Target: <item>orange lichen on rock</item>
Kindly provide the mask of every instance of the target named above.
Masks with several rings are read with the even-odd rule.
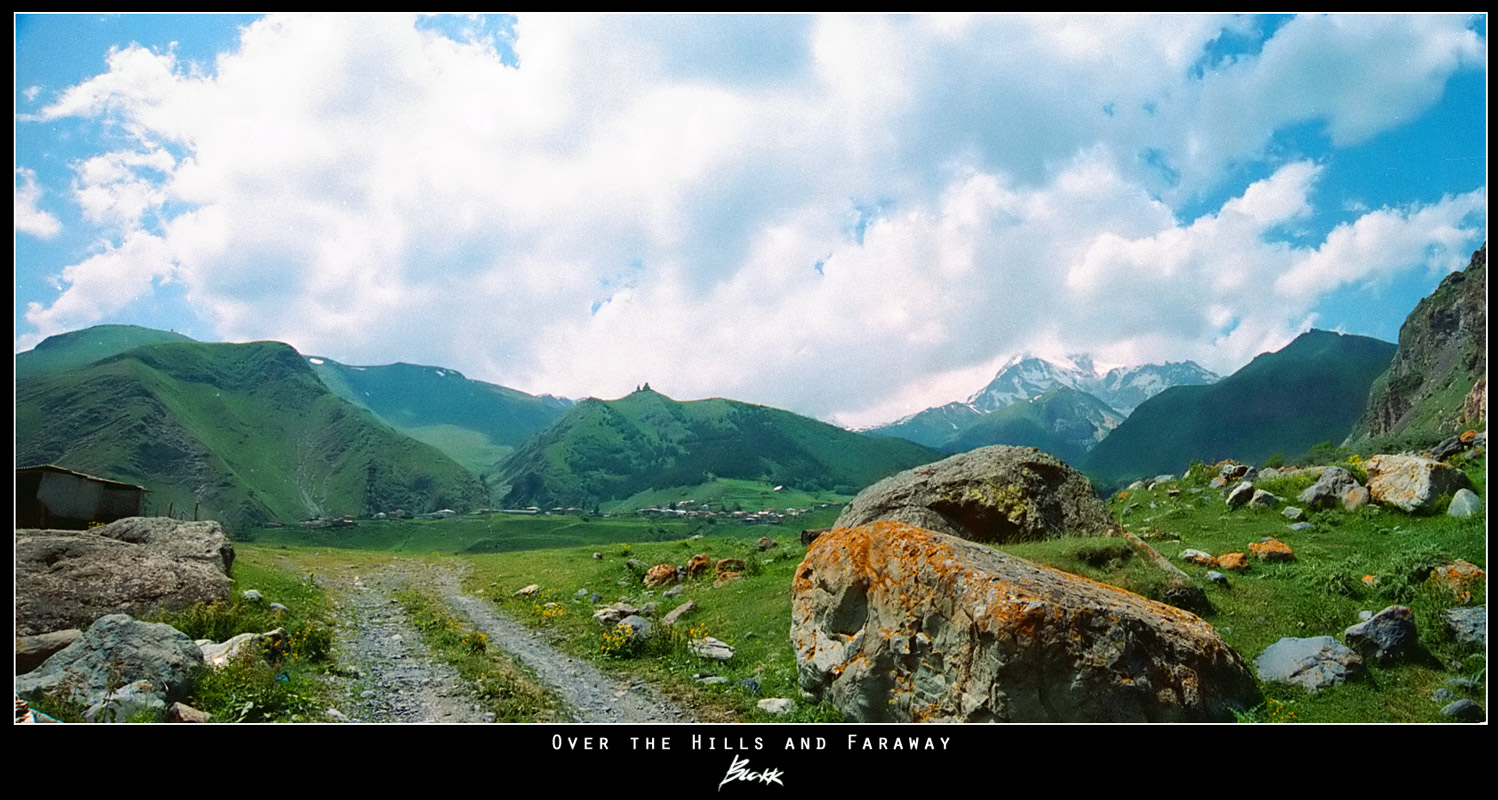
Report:
[[[694,578],[700,576],[708,570],[712,563],[710,557],[705,553],[700,553],[693,556],[688,562],[686,566],[687,575]]]
[[[1462,590],[1471,584],[1485,581],[1485,572],[1480,568],[1464,560],[1459,559],[1441,564],[1432,571],[1431,579],[1444,584],[1455,590]]]
[[[1221,555],[1216,558],[1216,564],[1219,568],[1245,571],[1249,569],[1250,565],[1244,553],[1240,552],[1234,552]]]
[[[648,586],[660,586],[675,582],[677,575],[676,567],[671,564],[660,564],[649,568],[643,580],[644,584]]]
[[[1285,561],[1294,560],[1295,556],[1292,549],[1285,543],[1271,537],[1249,545],[1249,551],[1255,557],[1263,561]]]

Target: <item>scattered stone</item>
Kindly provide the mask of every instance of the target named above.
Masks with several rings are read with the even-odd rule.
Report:
[[[1227,569],[1241,571],[1246,571],[1251,567],[1244,553],[1238,552],[1234,552],[1221,555],[1217,557],[1217,566],[1223,569]]]
[[[1302,520],[1304,516],[1303,510],[1294,506],[1287,506],[1281,512],[1284,517],[1292,521],[1292,522]]]
[[[1118,528],[1089,481],[1067,464],[1036,449],[1024,447],[989,446],[889,477],[862,491],[839,515],[835,528],[850,528],[881,520],[896,521],[974,541],[987,542],[1027,541],[1067,536],[1116,535]]]
[[[234,557],[233,546],[217,522],[188,522],[156,517],[130,517],[84,531],[17,530],[15,536],[15,635],[28,636],[86,626],[104,616],[124,613],[139,616],[184,609],[196,603],[228,600],[231,585],[228,573]]]
[[[645,564],[637,559],[632,558],[626,560],[625,565],[631,572],[642,574],[647,570]]]
[[[591,594],[589,590],[585,588],[580,588],[575,594],[575,596],[580,598],[587,597]]]
[[[653,629],[652,623],[643,617],[636,615],[629,615],[618,622],[615,629],[627,628],[629,632],[629,639],[632,643],[646,640],[652,635]]]
[[[334,722],[343,723],[348,723],[353,721],[347,716],[335,708],[330,708],[325,711],[325,715]]]
[[[1485,720],[1485,714],[1482,708],[1472,700],[1464,698],[1450,703],[1441,710],[1441,714],[1464,722],[1481,722]]]
[[[778,546],[778,542],[767,537],[761,537],[758,541],[757,546],[759,551],[764,551]]]
[[[705,573],[711,566],[711,558],[705,553],[700,553],[691,557],[686,566],[687,576],[695,578]]]
[[[1188,549],[1183,551],[1179,554],[1179,558],[1186,562],[1208,567],[1216,565],[1216,559],[1206,552],[1194,549]]]
[[[1038,565],[969,541],[888,521],[826,534],[809,551],[794,578],[792,640],[796,649],[800,687],[810,700],[830,702],[852,721],[1143,721],[1231,719],[1231,710],[1255,706],[1260,696],[1246,665],[1199,617],[1171,606]]]
[[[38,667],[54,654],[66,648],[82,636],[82,631],[78,629],[68,629],[32,636],[19,636],[15,637],[16,651],[16,671],[18,675],[30,672]]]
[[[268,607],[270,610],[279,614],[283,614],[289,612],[288,607],[278,602],[272,602]]]
[[[1213,570],[1215,571],[1209,571],[1206,576],[1208,580],[1215,584],[1226,587],[1230,584],[1226,575],[1220,572]]]
[[[690,653],[711,660],[726,661],[732,658],[734,654],[734,648],[727,644],[712,637],[704,637],[704,638],[691,641],[688,646]]]
[[[642,605],[640,611],[641,615],[647,618],[652,619],[656,618],[659,606],[659,603],[655,601],[650,601]]]
[[[787,698],[768,698],[759,700],[756,704],[757,708],[772,715],[778,715],[790,712],[793,708],[794,704],[792,700]]]
[[[1209,482],[1209,487],[1213,489],[1221,489],[1227,487],[1227,480],[1220,476],[1215,476]]]
[[[591,557],[596,560],[602,560],[604,555],[600,552],[594,552]]]
[[[1459,559],[1452,561],[1446,562],[1432,570],[1429,579],[1445,586],[1454,592],[1459,593],[1467,591],[1470,586],[1482,583],[1485,579],[1485,572],[1480,568],[1464,560]]]
[[[676,582],[677,574],[675,565],[669,564],[660,564],[650,568],[644,577],[643,583],[648,586],[662,586]]]
[[[1249,545],[1249,552],[1255,557],[1262,561],[1287,561],[1294,560],[1294,552],[1286,543],[1271,537],[1267,537]]]
[[[1377,588],[1380,582],[1378,577],[1375,575],[1370,574],[1362,576],[1361,581],[1363,584],[1369,588]],[[1371,617],[1371,612],[1369,612],[1369,617]]]
[[[1429,454],[1430,458],[1437,461],[1444,461],[1466,449],[1467,445],[1463,443],[1460,436],[1452,436],[1432,448]]]
[[[752,694],[758,695],[761,690],[760,684],[753,678],[746,678],[737,682],[736,686]]]
[[[681,595],[685,590],[685,586],[681,584],[676,584],[662,592],[662,597],[675,597]],[[594,603],[598,602],[595,598]]]
[[[816,529],[806,529],[801,531],[800,537],[800,541],[803,546],[809,546],[817,537],[832,529],[828,528],[820,528]]]
[[[721,580],[725,574],[732,573],[740,573],[744,571],[746,567],[746,563],[741,559],[733,558],[726,558],[718,561],[715,566],[715,571]]]
[[[1342,467],[1330,466],[1323,470],[1316,483],[1304,490],[1296,499],[1301,503],[1312,508],[1323,509],[1333,508],[1340,503],[1349,491],[1360,486],[1351,473]]]
[[[1339,643],[1331,635],[1308,638],[1283,638],[1262,652],[1254,662],[1260,681],[1297,685],[1312,693],[1329,686],[1337,685],[1365,673],[1366,668],[1362,660],[1354,651]]]
[[[1263,509],[1272,508],[1280,503],[1280,498],[1265,490],[1260,489],[1256,489],[1248,503],[1249,507]]]
[[[1446,686],[1453,690],[1462,691],[1476,691],[1478,687],[1475,681],[1467,678],[1451,678],[1446,681]]]
[[[1236,509],[1242,507],[1248,503],[1253,496],[1255,489],[1252,483],[1246,482],[1241,482],[1235,486],[1230,490],[1226,499],[1226,504],[1229,509]]]
[[[212,721],[212,715],[208,713],[179,702],[175,702],[166,708],[164,720],[169,723],[184,723],[195,724],[208,723]]]
[[[1297,522],[1286,526],[1288,530],[1296,532],[1301,532],[1315,529],[1313,523],[1307,522]]]
[[[1413,615],[1409,607],[1394,605],[1384,609],[1367,620],[1347,628],[1343,635],[1347,645],[1355,650],[1365,659],[1380,662],[1387,662],[1407,653],[1415,646],[1417,639]]]
[[[673,625],[682,617],[696,609],[695,601],[689,600],[669,612],[661,619],[661,623],[668,626]]]
[[[1447,688],[1442,687],[1434,690],[1431,694],[1430,699],[1435,702],[1440,703],[1446,703],[1458,697],[1454,692]]]
[[[272,631],[263,633],[245,633],[234,636],[222,643],[216,644],[206,640],[197,642],[204,663],[214,668],[221,668],[233,660],[247,648],[266,651],[287,638],[287,633],[284,629],[278,628]]]
[[[15,679],[15,694],[34,703],[46,694],[61,693],[87,706],[102,706],[112,686],[128,686],[141,682],[149,687],[136,690],[129,699],[133,703],[142,695],[154,695],[163,711],[167,703],[183,699],[194,678],[204,667],[201,651],[186,635],[168,625],[138,621],[125,614],[103,616],[92,624],[77,641],[48,659],[41,667]]]
[[[535,593],[540,589],[539,585],[533,583],[516,591],[513,596],[529,596]]]
[[[1374,502],[1396,507],[1408,513],[1431,511],[1440,494],[1453,493],[1460,488],[1470,488],[1470,480],[1465,472],[1448,464],[1416,456],[1394,455],[1375,455],[1368,462],[1368,487]]]
[[[1486,646],[1486,607],[1485,605],[1469,608],[1454,608],[1443,611],[1442,618],[1452,636],[1459,642]]]
[[[719,685],[726,684],[730,681],[727,677],[719,676],[703,676],[695,679],[696,683],[704,685]]]
[[[1456,517],[1470,517],[1483,509],[1483,502],[1475,493],[1465,487],[1457,491],[1453,497],[1448,508],[1447,514]]]
[[[1343,494],[1342,501],[1344,510],[1351,512],[1356,511],[1369,505],[1371,501],[1371,494],[1369,488],[1362,486],[1357,486],[1348,490]]]

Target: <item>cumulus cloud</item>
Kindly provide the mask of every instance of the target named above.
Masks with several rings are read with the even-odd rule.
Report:
[[[63,229],[59,218],[39,207],[43,192],[37,181],[33,170],[22,168],[16,168],[15,175],[17,183],[14,196],[15,228],[17,232],[44,239],[54,238]]]
[[[1277,231],[1312,215],[1321,163],[1268,152],[1280,127],[1316,120],[1336,142],[1364,140],[1431,104],[1452,72],[1484,60],[1482,41],[1451,18],[1313,18],[1287,23],[1258,51],[1194,72],[1208,43],[1242,20],[1210,17],[665,17],[521,16],[502,41],[478,26],[456,38],[413,16],[274,15],[247,27],[209,75],[183,68],[173,53],[132,46],[110,52],[107,71],[65,91],[37,118],[97,120],[130,138],[74,165],[74,200],[101,237],[95,253],[62,271],[60,295],[25,315],[41,334],[102,320],[169,280],[179,282],[207,325],[225,339],[277,338],[348,363],[427,362],[537,393],[615,396],[644,381],[679,397],[725,395],[855,424],[873,424],[970,394],[1008,354],[1048,342],[1117,362],[1193,358],[1222,372],[1304,328],[1319,296],[1349,282],[1427,265],[1464,246],[1485,224],[1485,191],[1428,206],[1369,211],[1320,242],[1289,244]],[[1241,176],[1246,162],[1269,167],[1198,219],[1177,219],[1179,204]],[[1328,91],[1290,80],[1326,62]],[[36,202],[18,170],[17,225]]]

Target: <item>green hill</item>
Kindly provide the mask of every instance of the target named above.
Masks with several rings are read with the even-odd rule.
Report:
[[[15,359],[16,380],[20,381],[44,375],[75,369],[144,345],[177,342],[191,342],[196,341],[180,334],[130,325],[106,324],[48,337],[31,350],[16,354]]]
[[[1396,346],[1376,339],[1315,330],[1304,333],[1280,351],[1261,355],[1234,374],[1212,385],[1170,387],[1141,405],[1092,451],[1083,468],[1096,483],[1104,484],[1147,475],[1182,471],[1195,459],[1209,463],[1228,458],[1256,464],[1274,454],[1299,455],[1319,443],[1343,439],[1363,412],[1370,385],[1388,366]]]
[[[483,475],[491,465],[509,455],[521,442],[561,417],[572,405],[571,401],[549,396],[535,396],[497,385],[469,379],[451,369],[402,363],[380,366],[349,366],[322,357],[307,357],[308,364],[328,388],[343,399],[368,409],[401,433],[436,447],[476,475]]]
[[[493,481],[506,486],[505,506],[585,507],[627,498],[646,490],[693,486],[717,478],[752,480],[811,492],[825,490],[848,495],[892,473],[941,458],[941,453],[905,440],[862,435],[781,410],[723,399],[678,402],[646,388],[615,401],[585,400],[498,465]]]
[[[470,473],[431,447],[398,434],[368,413],[331,394],[294,349],[282,343],[218,344],[175,342],[135,348],[74,369],[50,371],[16,383],[16,452],[18,465],[47,463],[148,487],[152,513],[198,509],[199,517],[220,519],[239,534],[266,521],[292,522],[311,516],[333,516],[402,508],[414,511],[471,508],[483,502],[482,488]]]

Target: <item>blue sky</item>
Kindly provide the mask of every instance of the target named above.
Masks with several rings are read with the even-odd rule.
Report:
[[[1486,239],[1486,16],[1474,15],[1271,16],[580,16],[323,15],[22,15],[15,17],[16,351],[54,334],[105,322],[148,325],[211,341],[278,340],[347,363],[427,362],[530,392],[613,398],[644,382],[677,398],[732,396],[858,427],[971,395],[1012,355],[1091,352],[1102,365],[1193,359],[1223,375],[1313,326],[1393,340],[1408,310]]]

